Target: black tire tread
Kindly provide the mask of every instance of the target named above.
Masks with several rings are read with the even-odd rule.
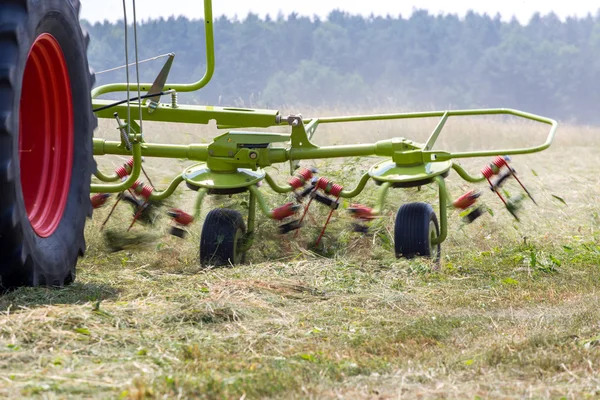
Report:
[[[0,190],[0,258],[0,291],[20,286],[34,286],[43,285],[60,286],[72,282],[75,276],[75,265],[79,256],[83,255],[86,246],[83,231],[74,233],[74,242],[67,243],[65,238],[57,238],[62,255],[61,260],[57,261],[57,265],[64,264],[67,268],[59,268],[46,273],[33,259],[24,238],[22,226],[23,220],[19,217],[17,209],[17,200],[14,195],[17,183],[15,179],[19,166],[19,159],[15,160],[11,150],[18,132],[13,132],[12,118],[19,118],[13,115],[15,90],[19,90],[15,86],[13,69],[16,65],[21,43],[21,31],[26,29],[30,8],[28,0],[4,0],[0,6]],[[79,0],[65,0],[67,13],[78,18],[80,6]],[[93,160],[92,147],[92,138],[90,132],[89,143],[76,150],[81,156]],[[91,206],[89,195],[81,192],[77,204],[85,208],[87,213]],[[92,113],[89,117],[94,129],[98,124]],[[88,83],[90,89],[94,79],[91,70]],[[89,177],[93,171],[93,162],[89,162]],[[89,39],[83,41],[86,53]]]
[[[396,217],[394,234],[395,242],[395,249],[396,257],[402,256],[408,258],[416,256],[424,256],[431,257],[429,245],[429,225],[431,220],[433,220],[439,236],[439,227],[436,215],[431,205],[426,203],[419,202],[403,204],[399,209]],[[438,260],[440,251],[438,246],[438,252],[433,258]]]
[[[0,254],[5,255],[0,271],[0,286],[9,287],[19,283],[20,279],[13,276],[12,271],[24,268],[23,246],[15,210],[14,198],[7,195],[0,195]],[[8,150],[12,145],[12,124],[8,124],[8,119],[12,117],[12,100],[14,92],[13,82],[10,78],[10,67],[16,60],[3,60],[0,76],[0,112],[3,116],[3,120],[0,126],[0,146]],[[13,7],[14,5],[23,2],[11,1],[6,5],[0,25],[1,38],[0,43],[0,54],[9,55],[18,53],[17,31],[21,22],[26,16],[26,8]],[[10,179],[14,162],[9,151],[5,151],[8,157],[2,157],[4,171],[0,175],[0,186],[4,193],[14,191],[14,179]]]
[[[200,243],[200,264],[203,266],[225,266],[234,264],[234,240],[236,232],[240,229],[245,233],[246,229],[243,217],[238,211],[224,208],[218,208],[210,211],[207,215],[203,225]]]

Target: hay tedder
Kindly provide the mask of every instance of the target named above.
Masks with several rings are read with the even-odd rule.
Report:
[[[452,169],[463,179],[472,183],[486,181],[514,216],[520,200],[531,197],[509,163],[509,155],[539,152],[551,145],[557,125],[554,120],[511,109],[466,110],[324,118],[304,118],[300,115],[281,115],[278,111],[178,104],[177,94],[202,89],[211,79],[215,65],[211,0],[204,0],[207,68],[199,82],[178,85],[167,80],[173,57],[169,57],[154,82],[111,84],[92,89],[95,76],[90,72],[86,55],[88,37],[79,24],[79,0],[9,0],[0,2],[0,282],[2,288],[43,285],[61,286],[74,280],[76,263],[85,250],[84,226],[93,209],[102,206],[112,193],[136,206],[132,224],[143,217],[148,205],[168,198],[183,183],[198,193],[195,210],[189,214],[180,209],[171,209],[172,233],[182,237],[186,227],[199,220],[201,204],[207,195],[248,195],[246,219],[236,210],[221,208],[210,210],[203,222],[199,251],[201,265],[234,265],[242,262],[255,237],[256,208],[279,224],[283,235],[301,228],[308,208],[314,200],[335,211],[343,199],[354,198],[371,179],[379,188],[377,205],[352,204],[347,210],[357,219],[357,230],[366,229],[368,221],[382,213],[389,190],[436,184],[439,200],[438,218],[431,205],[419,202],[402,205],[397,212],[394,234],[396,257],[426,256],[439,261],[441,244],[447,237],[447,208],[451,205],[463,211],[464,218],[471,222],[481,214],[474,190],[451,202],[444,182]],[[486,151],[450,152],[432,149],[449,118],[500,114],[511,115],[550,125],[546,142],[535,147]],[[424,144],[400,137],[369,143],[320,147],[311,141],[319,125],[364,121],[408,119],[439,117],[439,122]],[[219,128],[228,130],[207,144],[176,145],[145,142],[142,130],[143,121],[202,124],[214,121]],[[355,186],[349,189],[299,165],[304,160],[378,155],[382,160],[365,172]],[[198,162],[177,175],[163,191],[143,181],[142,157],[176,158]],[[125,155],[129,161],[109,174],[97,169],[94,156]],[[113,141],[93,137],[98,118],[112,119],[120,135]],[[471,175],[454,160],[474,157],[489,157],[492,161],[476,175]],[[294,195],[294,201],[271,210],[263,195],[265,189]],[[264,168],[281,162],[290,164],[291,176],[285,183],[277,182]],[[522,195],[507,197],[501,188],[508,179],[516,179],[523,189]],[[287,133],[256,132],[247,129],[286,127]],[[104,94],[123,92],[123,101],[100,99]]]

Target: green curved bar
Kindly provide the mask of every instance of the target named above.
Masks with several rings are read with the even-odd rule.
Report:
[[[132,144],[132,149],[134,161],[131,174],[129,176],[126,180],[118,184],[91,184],[91,189],[89,190],[93,193],[116,193],[124,191],[132,187],[133,185],[139,177],[141,172],[141,166],[142,162],[141,157],[141,142],[137,142]]]
[[[184,179],[182,175],[180,175],[175,178],[165,190],[157,192],[154,192],[150,195],[149,200],[159,200],[157,201],[163,200],[172,195],[179,185]]]
[[[546,124],[551,126],[547,137],[544,143],[540,145],[532,147],[520,149],[504,149],[474,152],[463,152],[451,153],[440,151],[423,151],[423,155],[434,161],[445,161],[454,158],[483,157],[501,155],[505,155],[528,154],[541,151],[549,147],[553,141],[558,124],[555,120],[534,114],[512,109],[504,108],[490,109],[460,110],[402,113],[333,117],[319,118],[319,124],[334,123],[389,120],[439,117],[445,119],[450,117],[467,116],[494,115],[510,115]],[[427,141],[427,147],[431,149],[442,129],[436,129]],[[306,156],[304,159],[313,157],[310,152],[305,152]],[[312,119],[305,119],[304,124],[309,123]],[[298,159],[297,155],[294,155],[294,159]]]
[[[349,191],[344,191],[344,190],[340,193],[340,197],[345,198],[352,198],[356,196],[362,192],[370,178],[370,175],[366,172],[361,178],[356,187],[353,189]]]
[[[340,193],[340,197],[345,198],[352,198],[356,196],[361,193],[364,189],[370,178],[370,174],[365,173],[361,178],[356,187],[351,190],[344,190]],[[293,189],[290,185],[282,186],[278,185],[270,175],[266,173],[265,180],[272,189],[277,193],[283,194],[291,192]]]
[[[267,173],[266,172],[264,180],[265,178],[265,180],[272,189],[277,193],[278,193],[282,194],[291,192],[293,189],[292,187],[288,185],[286,186],[282,186],[278,185],[272,177]]]
[[[466,181],[473,183],[475,183],[480,182],[485,180],[485,178],[483,175],[475,176],[469,174],[463,167],[458,164],[453,163],[452,168],[457,172],[460,177]]]
[[[372,209],[372,214],[377,215],[381,214],[383,210],[389,189],[391,187],[391,183],[389,182],[384,182],[381,186],[379,192],[378,200],[377,204],[373,210]]]
[[[476,152],[463,152],[451,153],[451,158],[482,157],[498,155],[505,155],[528,154],[541,151],[547,149],[551,144],[554,138],[558,124],[555,120],[529,113],[511,109],[498,109],[494,110],[490,110],[489,114],[502,114],[511,115],[538,122],[550,125],[551,127],[545,142],[538,146],[520,149],[497,150]]]
[[[444,179],[440,176],[436,176],[434,179],[438,185],[439,195],[439,216],[440,234],[433,243],[436,244],[441,244],[447,237],[448,232],[447,225],[447,202],[449,198]]]
[[[205,197],[207,193],[207,189],[203,188],[202,188],[198,190],[198,192],[195,204],[194,219],[196,221],[200,218],[201,214],[201,209],[204,197]]]
[[[213,29],[212,0],[204,0],[205,35],[206,37],[206,51],[207,67],[204,75],[199,81],[189,84],[170,84],[165,85],[165,90],[169,90],[173,89],[178,92],[189,92],[198,90],[208,84],[214,74],[215,66],[214,37]],[[92,99],[107,93],[127,91],[127,83],[118,83],[100,86],[92,91]],[[130,90],[134,91],[138,90],[145,91],[151,89],[152,83],[141,83],[140,85],[134,84],[129,85]]]
[[[432,160],[446,161],[450,159],[461,158],[484,157],[502,155],[518,155],[535,153],[547,149],[551,144],[554,138],[558,124],[555,120],[537,115],[517,110],[509,109],[489,109],[483,110],[448,111],[449,116],[458,115],[456,116],[469,115],[510,115],[550,125],[550,130],[544,143],[540,145],[536,146],[518,149],[503,149],[483,151],[463,152],[449,153],[432,151],[423,153],[430,155]]]
[[[106,175],[103,173],[97,168],[93,175],[100,180],[104,182],[114,182],[119,180],[119,176],[116,173],[112,175]]]
[[[273,218],[273,214],[272,212],[267,205],[265,200],[260,191],[256,185],[250,185],[252,186],[248,186],[248,188],[251,193],[255,197],[258,204],[262,212],[269,218]]]

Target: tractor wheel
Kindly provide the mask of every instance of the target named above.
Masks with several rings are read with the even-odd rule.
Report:
[[[60,286],[74,281],[76,262],[85,250],[84,225],[92,210],[89,196],[91,176],[94,169],[92,135],[97,122],[92,112],[90,92],[94,79],[89,69],[86,55],[88,36],[81,29],[78,18],[79,0],[13,0],[0,2],[0,286],[4,290],[20,286]]]
[[[396,257],[403,256],[407,258],[411,258],[415,256],[423,256],[430,257],[437,262],[440,258],[441,250],[441,245],[433,243],[434,238],[439,237],[439,228],[437,218],[430,204],[417,202],[403,205],[399,209],[396,217],[395,226],[395,249]]]
[[[200,247],[200,264],[203,266],[220,266],[237,265],[244,262],[245,255],[242,251],[243,241],[243,237],[246,230],[245,224],[242,216],[238,211],[222,208],[210,210],[204,222],[201,236]]]

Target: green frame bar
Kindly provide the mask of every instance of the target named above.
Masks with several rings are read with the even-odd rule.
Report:
[[[553,141],[557,127],[557,122],[551,119],[516,110],[506,109],[484,109],[478,110],[443,111],[419,113],[389,114],[325,118],[319,119],[320,124],[327,123],[338,123],[362,121],[389,120],[411,118],[429,118],[433,116],[441,116],[442,120],[423,147],[411,147],[410,152],[414,154],[415,149],[421,152],[423,162],[447,161],[451,159],[524,154],[529,154],[547,149]],[[450,152],[429,150],[435,143],[441,132],[446,119],[453,116],[476,116],[479,115],[510,115],[550,125],[550,129],[545,141],[539,145],[525,148],[462,152]],[[151,114],[143,113],[153,117],[148,120],[170,122],[207,123],[211,120],[221,121],[230,126],[245,125],[234,121],[244,120],[248,126],[263,127],[274,126],[279,111],[259,110],[252,112],[242,112],[229,109],[209,109],[190,105],[188,110],[170,109],[169,111],[175,113],[184,112],[180,116],[185,118],[177,120],[169,119],[178,115],[162,114],[157,110]],[[300,160],[378,155],[376,156],[403,156],[394,150],[394,139],[375,143],[319,147],[314,145],[298,147],[292,146],[286,149],[285,160],[280,160],[282,149],[268,149],[278,161]],[[151,157],[186,158],[192,160],[207,161],[209,144],[176,145],[143,143],[143,155]],[[112,154],[119,155],[131,154],[118,142],[94,138],[94,155]],[[131,117],[135,120],[139,115],[137,107],[131,107]],[[99,115],[110,114],[109,109],[99,113]],[[120,106],[126,111],[126,106]]]
[[[144,121],[166,122],[173,123],[206,124],[214,120],[219,127],[235,128],[252,127],[271,127],[279,125],[281,118],[278,110],[250,109],[245,109],[233,107],[221,107],[190,105],[181,104],[176,108],[172,108],[170,104],[161,104],[151,113],[147,107],[142,106],[142,117]],[[96,112],[97,118],[114,119],[115,111],[123,121],[128,118],[127,104],[122,104]],[[140,120],[138,102],[131,102],[130,119],[135,120]],[[95,109],[112,104],[114,101],[94,99],[92,103]]]
[[[434,178],[438,186],[439,210],[439,222],[440,234],[436,239],[433,244],[440,244],[446,240],[448,231],[447,224],[448,226],[447,211],[447,203],[449,198],[444,179],[440,176],[438,176]]]
[[[214,39],[212,9],[212,0],[204,0],[205,33],[206,39],[206,53],[207,67],[204,75],[199,81],[189,84],[166,84],[166,90],[175,90],[179,92],[188,92],[195,91],[200,89],[208,84],[214,73],[215,65]],[[127,90],[127,83],[117,83],[101,86],[92,90],[92,98],[94,99],[101,95],[114,92],[122,92]],[[140,83],[139,90],[144,91],[150,90],[152,83]],[[138,84],[132,85],[130,83],[129,88],[132,92],[138,90]]]

